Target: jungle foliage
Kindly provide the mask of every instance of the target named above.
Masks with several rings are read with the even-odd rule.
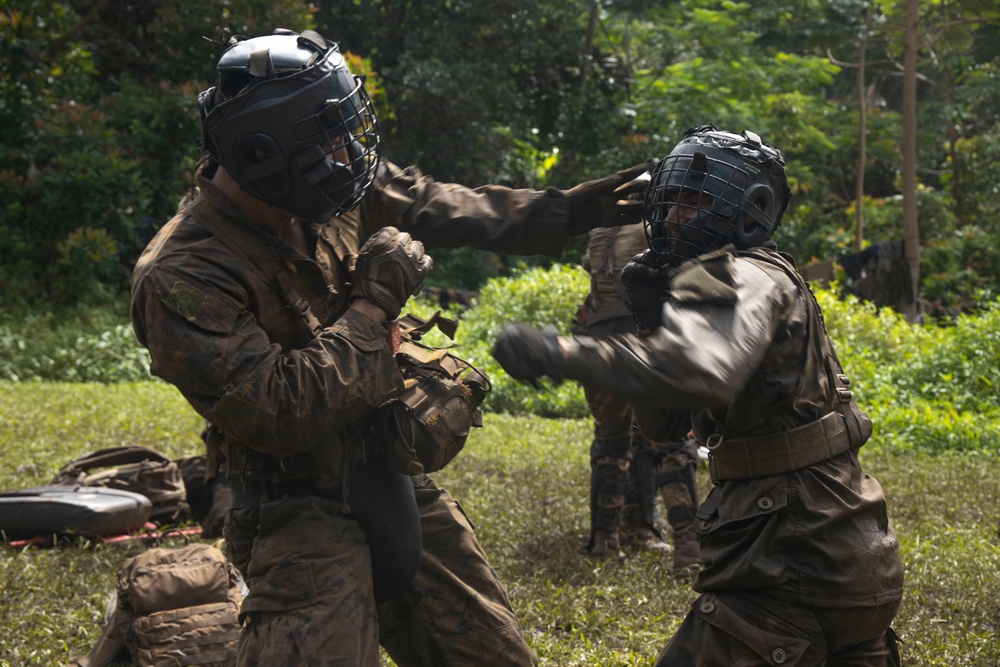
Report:
[[[751,128],[784,151],[796,195],[777,240],[803,262],[854,252],[859,109],[866,109],[865,243],[877,243],[901,237],[900,187],[902,6],[897,0],[708,1],[508,0],[429,0],[425,1],[289,0],[0,0],[0,279],[5,283],[1,307],[113,302],[123,294],[133,261],[157,228],[172,215],[200,154],[196,94],[214,81],[213,67],[228,34],[260,34],[274,27],[314,28],[339,41],[357,71],[366,74],[381,115],[387,158],[402,164],[416,163],[439,180],[476,185],[493,182],[519,187],[566,186],[664,154],[688,127],[710,121],[731,129]],[[1000,242],[1000,85],[1000,8],[984,0],[920,1],[919,117],[920,213],[923,259],[921,296],[953,311],[993,300],[1000,278],[994,247]],[[475,289],[524,260],[459,250],[437,253],[439,285]],[[862,97],[856,75],[863,44],[867,55]],[[579,260],[582,241],[568,248],[564,261]]]
[[[835,288],[815,291],[824,312],[826,324],[860,403],[872,416],[880,443],[894,450],[1000,455],[1000,300],[985,304],[975,313],[960,315],[943,326],[911,324],[896,312],[838,296]],[[461,311],[455,306],[445,313],[459,317],[460,323],[455,341],[434,330],[423,340],[433,346],[453,346],[453,352],[483,369],[492,380],[492,389],[483,407],[489,412],[557,418],[586,418],[589,413],[578,383],[546,384],[541,391],[517,383],[507,376],[490,353],[505,323],[515,320],[540,326],[552,324],[563,334],[570,333],[576,309],[589,291],[589,277],[580,266],[556,263],[549,267],[519,266],[511,276],[490,278],[471,307]],[[26,320],[0,320],[0,380],[117,383],[150,380],[148,353],[137,343],[123,313],[112,310],[94,310],[65,319],[52,315],[35,315]],[[411,299],[405,310],[426,317],[441,308],[438,302],[426,297]]]

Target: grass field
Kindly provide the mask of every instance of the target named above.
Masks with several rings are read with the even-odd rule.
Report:
[[[435,477],[466,509],[492,562],[509,588],[516,610],[542,665],[650,665],[696,596],[687,584],[673,580],[664,558],[632,551],[625,559],[594,563],[583,552],[588,526],[587,496],[590,423],[584,420],[559,421],[490,414],[482,431],[475,432],[461,457]],[[876,442],[862,449],[862,462],[886,489],[906,568],[906,593],[895,627],[904,640],[903,656],[906,667],[997,667],[1000,663],[1000,556],[997,533],[1000,495],[1000,460],[978,457],[938,457],[881,451]],[[62,464],[90,451],[119,444],[144,444],[174,456],[198,452],[200,421],[174,389],[158,382],[131,384],[0,383],[0,491],[46,484]],[[0,551],[0,667],[58,666],[85,653],[100,633],[100,621],[121,560],[143,548],[135,543],[127,546],[69,547]],[[701,469],[698,479],[702,496],[707,492],[707,473]]]

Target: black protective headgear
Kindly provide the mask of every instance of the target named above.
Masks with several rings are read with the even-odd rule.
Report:
[[[307,221],[320,222],[355,208],[372,181],[378,164],[380,138],[375,114],[361,78],[353,75],[337,46],[311,30],[299,34],[279,28],[274,34],[250,39],[234,38],[219,60],[217,84],[200,95],[204,147],[248,193]]]
[[[664,265],[674,265],[730,243],[741,249],[759,246],[770,238],[778,226],[791,194],[784,171],[784,160],[779,151],[761,141],[760,136],[745,130],[741,135],[719,130],[713,125],[705,125],[689,130],[673,150],[654,167],[646,194],[644,215],[647,237],[650,247]],[[667,216],[674,205],[695,215],[688,222],[666,221]]]

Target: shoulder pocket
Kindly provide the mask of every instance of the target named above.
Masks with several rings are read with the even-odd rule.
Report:
[[[168,271],[155,271],[150,273],[147,279],[153,282],[153,287],[168,310],[190,324],[209,332],[224,333],[231,331],[243,306],[233,300],[222,295],[218,290],[205,287],[189,279],[179,277]]]
[[[737,293],[734,285],[733,268],[733,257],[725,250],[719,250],[699,258],[682,266],[671,280],[671,294],[674,299],[681,302],[714,304],[719,305],[732,305],[736,303]]]

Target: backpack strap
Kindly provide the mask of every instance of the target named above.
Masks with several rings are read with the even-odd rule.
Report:
[[[146,461],[152,461],[158,463],[171,463],[171,459],[158,451],[148,447],[133,445],[125,445],[99,450],[66,464],[58,473],[57,478],[76,478],[82,473],[98,468],[114,467]]]
[[[68,667],[105,667],[128,657],[127,647],[124,640],[125,632],[131,621],[126,611],[118,604],[107,625],[100,636],[87,655],[70,662]],[[118,594],[117,589],[113,594],[117,599]]]

